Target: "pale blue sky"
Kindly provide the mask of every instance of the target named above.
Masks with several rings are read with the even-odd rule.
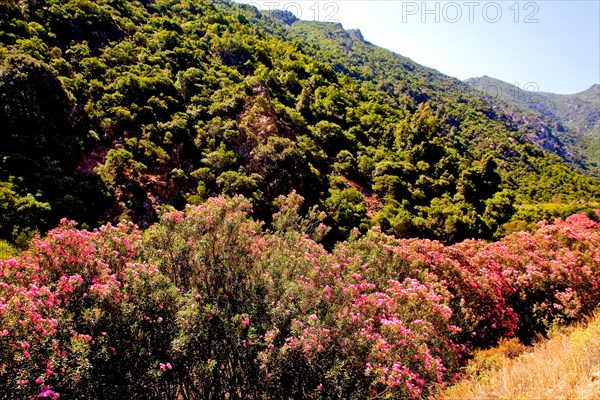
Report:
[[[441,1],[363,0],[322,1],[310,0],[243,0],[264,9],[271,8],[287,9],[305,20],[338,21],[347,29],[359,28],[366,40],[410,58],[419,63],[460,79],[488,75],[530,89],[537,88],[541,91],[567,94],[579,92],[600,81],[600,0],[569,1],[565,0],[525,1]]]

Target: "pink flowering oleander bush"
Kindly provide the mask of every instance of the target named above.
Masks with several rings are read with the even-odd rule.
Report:
[[[452,338],[459,343],[475,346],[490,344],[499,338],[512,336],[516,328],[517,316],[510,307],[504,294],[506,283],[500,276],[498,271],[484,265],[474,267],[464,262],[460,253],[452,251],[439,242],[423,239],[396,239],[377,230],[373,230],[357,240],[337,246],[335,254],[348,258],[351,270],[361,274],[374,282],[383,283],[389,279],[400,280],[408,278],[418,279],[423,282],[437,282],[449,292],[448,303],[453,312],[449,322],[455,327]]]
[[[81,398],[113,398],[117,396],[136,398],[156,398],[173,391],[159,369],[159,361],[168,361],[168,353],[173,334],[174,305],[175,293],[174,286],[153,267],[132,262],[141,246],[141,235],[133,225],[106,226],[93,232],[76,229],[73,223],[64,220],[60,227],[50,231],[45,239],[34,239],[28,252],[20,258],[0,262],[0,385],[3,398],[55,398],[59,396]]]
[[[260,371],[255,360],[260,347],[260,332],[268,322],[268,309],[264,301],[269,290],[264,270],[256,260],[264,244],[260,234],[261,224],[252,220],[249,215],[251,208],[250,202],[239,195],[231,199],[214,198],[199,206],[189,206],[183,211],[170,211],[162,216],[161,222],[146,232],[144,250],[145,257],[175,283],[181,291],[176,322],[178,334],[171,346],[175,361],[183,370],[183,383],[187,393],[198,398],[221,398],[235,395],[242,387],[249,397],[257,397],[261,391]]]
[[[538,332],[543,332],[553,321],[570,322],[589,314],[600,305],[600,224],[583,215],[573,215],[565,220],[557,219],[552,223],[542,222],[534,233],[524,232],[514,233],[495,243],[465,242],[452,246],[453,252],[460,254],[466,267],[472,270],[485,266],[484,274],[491,269],[496,271],[493,275],[495,280],[502,282],[501,292],[512,309],[518,316],[519,321],[516,331],[522,339],[528,341]]]
[[[93,231],[80,230],[68,220],[42,238],[34,238],[28,251],[16,258],[0,261],[0,399],[47,398],[215,399],[232,398],[264,399],[277,398],[422,398],[457,377],[471,349],[493,346],[501,339],[517,336],[527,341],[556,321],[578,320],[600,306],[600,224],[582,214],[541,224],[534,232],[514,233],[497,242],[470,240],[450,246],[424,239],[397,239],[374,229],[361,236],[356,230],[349,240],[328,251],[317,242],[328,231],[321,221],[327,216],[313,209],[300,218],[302,198],[294,193],[277,201],[278,210],[267,228],[253,219],[251,203],[243,197],[209,199],[204,205],[186,207],[183,211],[165,210],[159,222],[143,233],[131,224],[107,225]]]

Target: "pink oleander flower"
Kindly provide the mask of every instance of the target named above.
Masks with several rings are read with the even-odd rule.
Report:
[[[43,391],[38,394],[38,398],[50,398],[53,400],[55,400],[59,398],[60,396],[60,394],[55,392],[51,390],[49,386],[44,386],[42,389],[42,390]]]
[[[166,363],[160,363],[159,365],[161,370],[164,372],[167,370],[171,370],[172,369],[172,365],[168,362]]]

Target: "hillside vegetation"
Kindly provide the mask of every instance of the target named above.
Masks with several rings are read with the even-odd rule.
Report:
[[[474,91],[468,85],[366,42],[359,31],[345,31],[341,25],[300,21],[287,12],[260,13],[253,7],[217,0],[1,0],[0,9],[0,399],[293,399],[424,398],[459,380],[470,355],[514,337],[528,345],[555,324],[581,320],[600,306],[600,180],[571,169],[570,159],[534,137],[536,126],[516,117],[505,104]]]
[[[555,215],[563,216],[597,207],[600,190],[599,180],[576,173],[557,156],[547,152],[529,139],[525,125],[516,122],[461,82],[365,42],[358,31],[344,31],[340,25],[297,21],[287,13],[260,14],[256,9],[226,1],[186,0],[131,1],[127,0],[7,0],[0,3],[0,100],[3,112],[0,116],[0,237],[23,249],[34,232],[53,228],[63,216],[92,227],[126,218],[145,228],[156,221],[163,205],[200,204],[212,196],[242,194],[253,201],[255,216],[269,222],[277,197],[295,190],[306,198],[305,210],[316,204],[326,212],[331,231],[325,239],[329,246],[347,237],[354,226],[365,232],[372,225],[401,237],[428,237],[451,243],[468,238],[494,238],[522,228],[533,229],[533,222]]]
[[[316,242],[327,232],[321,213],[313,210],[306,219],[298,215],[303,199],[294,194],[278,200],[279,209],[272,217],[271,230],[250,217],[250,201],[241,197],[210,199],[201,206],[188,206],[184,211],[166,210],[160,221],[143,233],[132,224],[106,225],[95,231],[82,230],[66,220],[44,238],[33,239],[29,250],[17,258],[0,261],[0,399],[46,398],[221,399],[321,398],[326,399],[422,398],[433,394],[438,387],[456,380],[471,351],[495,345],[499,340],[516,336],[527,343],[555,323],[582,319],[600,305],[600,215],[574,215],[565,220],[540,224],[534,232],[514,233],[495,243],[470,240],[450,246],[425,239],[397,239],[372,229],[364,235],[352,231],[352,239],[338,244],[331,253]]]

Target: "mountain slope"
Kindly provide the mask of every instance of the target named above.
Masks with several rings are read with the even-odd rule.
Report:
[[[403,236],[425,236],[451,242],[474,236],[490,238],[503,232],[503,224],[515,219],[529,222],[555,214],[566,214],[595,204],[600,192],[598,181],[576,173],[555,156],[541,150],[528,139],[524,125],[516,123],[494,104],[470,93],[465,84],[366,42],[357,31],[344,31],[340,25],[296,21],[286,13],[261,14],[254,8],[225,1],[182,0],[122,1],[9,0],[0,4],[0,88],[2,137],[0,141],[0,236],[12,239],[54,226],[60,217],[70,217],[94,226],[104,221],[127,217],[144,227],[154,222],[163,205],[181,207],[186,203],[198,203],[215,194],[242,194],[252,199],[258,218],[268,218],[279,195],[295,190],[306,198],[307,208],[316,205],[325,210],[333,228],[330,243],[346,236],[352,228],[380,224],[384,230]],[[543,203],[557,203],[549,210]]]
[[[578,165],[586,172],[595,176],[600,176],[600,84],[595,84],[585,91],[570,95],[562,95],[551,93],[524,90],[499,80],[485,76],[484,77],[467,79],[466,83],[507,103],[511,107],[528,115],[524,119],[526,124],[537,126],[539,132],[545,133],[539,139],[547,145],[550,145],[549,150]],[[544,137],[552,139],[543,141]]]
[[[547,182],[545,178],[538,182],[529,180],[528,174],[533,169],[528,165],[525,173],[516,165],[528,157],[522,154],[520,161],[514,160],[514,143],[523,140],[523,144],[531,143],[545,150],[559,155],[573,164],[575,158],[568,155],[559,139],[553,135],[548,121],[540,119],[543,127],[526,119],[517,119],[512,109],[506,107],[498,99],[485,96],[459,80],[446,76],[433,69],[421,66],[409,59],[373,45],[365,41],[360,32],[355,30],[345,31],[340,24],[300,21],[287,12],[273,11],[269,16],[284,23],[270,31],[282,39],[295,43],[315,58],[327,62],[338,72],[363,82],[384,94],[385,104],[394,104],[414,112],[418,104],[429,101],[433,104],[443,104],[445,114],[450,115],[445,128],[457,132],[467,125],[471,127],[474,134],[462,138],[475,158],[492,153],[510,178],[514,180],[517,188],[527,188],[527,194],[538,198],[533,202],[541,200],[538,193],[557,186],[557,182]],[[544,202],[562,201],[556,194],[543,196]],[[536,169],[543,174],[556,167],[542,164]],[[517,196],[521,201],[530,202],[521,196],[525,192],[517,190]],[[271,26],[271,21],[264,23],[264,18],[256,22],[262,26]],[[519,219],[528,212],[519,212]],[[550,216],[547,208],[543,215]],[[552,180],[551,175],[545,175]]]

